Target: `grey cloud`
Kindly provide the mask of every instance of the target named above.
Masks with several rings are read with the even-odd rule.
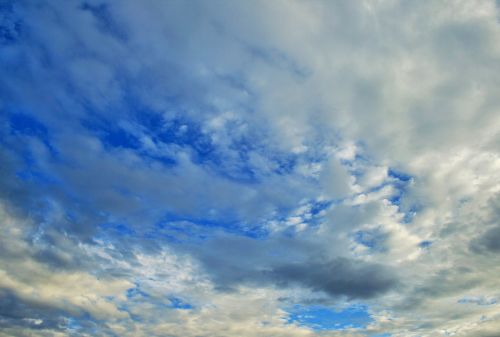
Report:
[[[398,283],[397,279],[393,271],[379,264],[370,263],[344,258],[337,258],[323,263],[315,261],[310,263],[297,263],[280,266],[273,269],[270,274],[272,278],[276,281],[278,285],[297,285],[309,288],[315,291],[321,291],[326,293],[331,296],[345,296],[352,299],[357,298],[368,299],[385,293],[390,290],[395,289]]]
[[[477,238],[471,241],[471,249],[476,252],[483,252],[500,253],[500,226],[496,226],[489,229],[483,234]]]
[[[479,285],[480,281],[473,270],[469,268],[456,266],[454,269],[445,270],[441,270],[437,272],[425,282],[425,284],[416,286],[408,296],[401,308],[405,308],[409,310],[414,310],[417,306],[426,304],[424,302],[430,299],[442,298],[462,293]]]
[[[43,303],[38,303],[34,301],[27,301],[20,298],[10,291],[6,289],[0,289],[0,328],[17,326],[35,330],[46,329],[57,330],[62,331],[66,321],[65,319],[69,314],[57,309]]]
[[[220,239],[216,239],[205,247],[198,247],[202,251],[193,250],[193,254],[198,257],[218,287],[223,290],[230,290],[235,286],[242,284],[252,284],[258,286],[264,286],[271,285],[279,288],[298,287],[324,293],[332,297],[345,297],[351,299],[369,299],[385,293],[396,288],[399,284],[398,278],[394,270],[381,264],[366,262],[360,260],[342,257],[327,258],[324,254],[321,241],[309,242],[297,238],[293,240],[285,238],[271,238],[265,241],[256,240],[234,237],[227,237]]]
[[[486,218],[480,223],[488,229],[477,237],[471,240],[470,245],[471,251],[478,253],[500,253],[500,195],[496,195],[492,196],[489,200],[487,207],[488,212]]]

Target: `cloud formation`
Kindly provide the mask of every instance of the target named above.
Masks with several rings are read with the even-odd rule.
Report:
[[[192,1],[186,2],[89,0],[54,3],[43,1],[3,1],[0,9],[0,336],[401,336],[494,336],[500,328],[498,279],[500,168],[500,31],[497,1],[412,1]],[[360,307],[364,324],[356,324],[355,314]]]

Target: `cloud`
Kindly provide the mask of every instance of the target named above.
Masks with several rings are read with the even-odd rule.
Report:
[[[397,282],[392,272],[377,264],[369,264],[358,261],[339,258],[325,263],[293,264],[278,267],[271,272],[273,276],[278,282],[278,284],[288,284],[288,283],[301,285],[317,291],[322,291],[332,296],[346,296],[350,298],[370,298],[376,296],[394,288]]]
[[[496,304],[486,306],[458,303],[463,298],[498,298],[498,194],[500,190],[499,120],[499,45],[498,4],[494,1],[406,2],[389,0],[374,2],[281,1],[233,2],[89,1],[59,3],[6,1],[0,7],[0,200],[0,335],[141,336],[365,336],[388,333],[394,336],[495,335],[500,312]],[[287,306],[319,304],[330,310],[357,305],[369,307],[373,322],[355,331],[316,330],[287,321]]]
[[[477,240],[473,244],[473,248],[479,250],[483,249],[497,254],[500,250],[500,227],[495,227],[490,229],[485,233]]]
[[[351,299],[368,299],[396,289],[398,282],[397,276],[390,267],[375,263],[341,257],[330,260],[325,257],[326,253],[320,240],[307,241],[296,238],[272,238],[262,241],[249,238],[244,238],[227,236],[218,238],[203,247],[193,247],[193,255],[198,255],[203,267],[212,277],[216,286],[222,289],[231,291],[241,285],[252,285],[260,287],[273,286],[278,288],[289,287],[302,287],[334,297],[345,297]],[[241,255],[242,250],[247,255],[245,259]]]

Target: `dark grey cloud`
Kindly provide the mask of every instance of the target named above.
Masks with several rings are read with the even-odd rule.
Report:
[[[36,330],[45,329],[49,329],[58,331],[62,331],[66,323],[65,317],[70,315],[58,309],[54,308],[44,303],[38,303],[35,301],[27,301],[17,296],[12,292],[6,289],[0,289],[0,331],[1,328],[17,326]]]
[[[500,195],[497,194],[490,199],[488,205],[488,215],[482,225],[488,228],[484,233],[473,239],[470,243],[470,247],[473,252],[480,253],[500,253]]]
[[[272,278],[278,286],[283,286],[296,285],[323,292],[331,296],[345,296],[352,299],[359,298],[365,299],[374,297],[382,294],[396,287],[398,283],[397,279],[393,272],[389,269],[380,264],[369,263],[357,260],[344,258],[337,258],[326,262],[296,263],[279,266],[272,270],[270,274]]]
[[[350,299],[365,299],[372,298],[385,293],[398,286],[399,282],[396,273],[390,268],[381,264],[343,257],[328,258],[325,252],[325,247],[321,241],[311,242],[297,238],[276,237],[263,240],[226,236],[222,236],[193,249],[192,254],[198,258],[217,286],[222,290],[230,290],[241,284],[249,284],[257,286],[274,286],[280,288],[296,287],[308,289],[315,292],[321,292],[333,298],[338,297],[346,297]]]
[[[483,234],[471,242],[471,249],[476,252],[483,252],[500,253],[500,224],[488,230]]]

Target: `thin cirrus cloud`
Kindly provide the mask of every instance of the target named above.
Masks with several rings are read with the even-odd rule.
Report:
[[[497,1],[455,1],[445,3],[436,1],[285,2],[215,1],[161,2],[111,1],[5,1],[0,4],[0,227],[0,336],[7,336],[433,336],[494,336],[500,328],[498,281],[500,164],[499,119],[500,30]]]

